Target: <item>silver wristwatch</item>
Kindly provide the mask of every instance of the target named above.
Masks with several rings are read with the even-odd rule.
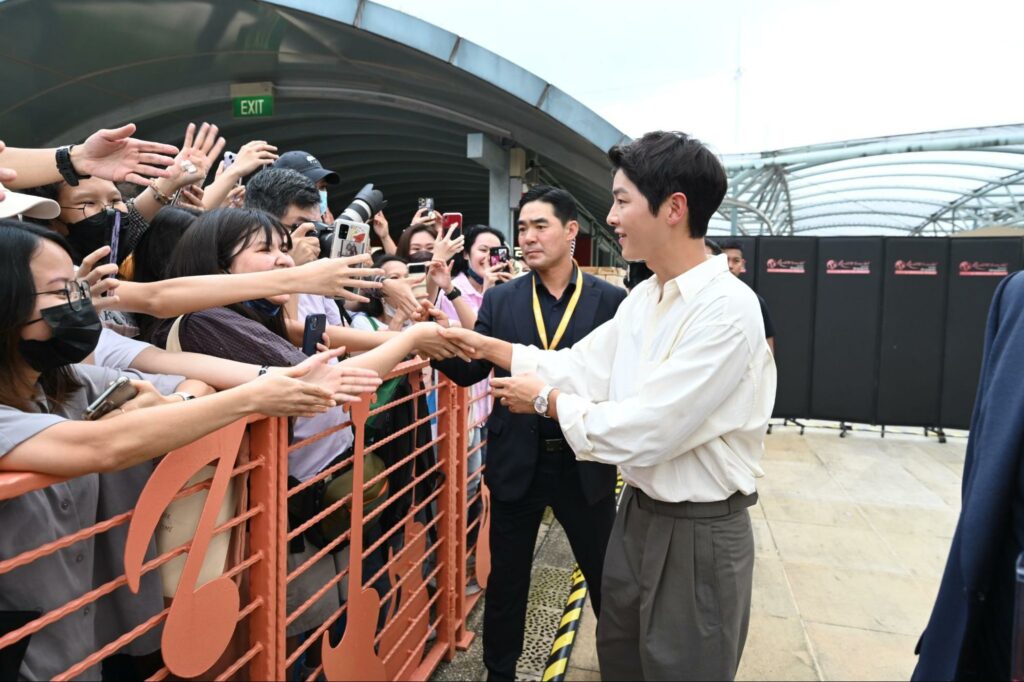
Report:
[[[549,395],[554,390],[554,386],[546,385],[535,398],[533,404],[535,411],[538,415],[546,417],[549,406]]]

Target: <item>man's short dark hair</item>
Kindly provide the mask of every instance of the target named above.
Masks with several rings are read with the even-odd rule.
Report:
[[[666,199],[675,192],[682,192],[688,199],[690,238],[700,238],[706,234],[711,217],[719,207],[726,193],[727,177],[724,168],[718,158],[700,141],[683,133],[658,131],[649,133],[627,144],[617,145],[609,149],[608,156],[615,170],[621,170],[638,189],[648,202],[651,213],[655,216]]]
[[[721,242],[721,248],[723,251],[729,249],[739,250],[742,255],[744,251],[742,244],[738,241],[734,239],[729,239]]]
[[[523,194],[519,202],[520,211],[528,202],[541,201],[550,204],[555,215],[564,226],[571,221],[578,220],[578,214],[576,202],[572,195],[565,190],[546,185],[536,185]]]
[[[262,210],[280,219],[287,213],[289,207],[294,205],[300,209],[305,209],[320,204],[319,194],[315,184],[300,173],[291,169],[275,168],[267,168],[254,175],[246,186],[245,199],[245,207]]]
[[[715,241],[705,236],[704,241],[705,245],[711,252],[713,256],[721,255],[724,249]]]

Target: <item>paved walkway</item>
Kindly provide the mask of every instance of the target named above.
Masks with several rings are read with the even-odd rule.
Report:
[[[764,478],[760,482],[760,503],[751,510],[757,548],[750,633],[738,676],[742,680],[889,680],[908,679],[916,661],[913,650],[933,604],[957,517],[966,437],[951,437],[945,445],[916,431],[907,434],[854,431],[839,439],[837,430],[811,427],[800,437],[798,428],[777,428],[768,436]],[[592,612],[586,608],[566,680],[599,680]],[[535,580],[558,568],[554,561],[564,555],[561,600],[567,595],[571,559],[561,530],[555,523],[540,542]],[[463,677],[442,676],[438,679],[484,679],[477,645],[448,668],[459,664]],[[538,589],[530,608],[535,618],[533,631],[543,629],[535,617],[551,617],[552,633],[558,617],[548,613],[550,597]],[[522,679],[540,679],[535,657],[528,649],[519,665]]]

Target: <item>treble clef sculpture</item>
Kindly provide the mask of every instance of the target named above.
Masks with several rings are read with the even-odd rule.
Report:
[[[363,588],[364,514],[364,430],[369,411],[369,399],[365,394],[359,402],[350,404],[351,422],[356,435],[353,462],[353,487],[351,500],[348,590],[347,603],[347,624],[341,641],[337,647],[331,645],[329,631],[324,633],[322,641],[322,660],[325,677],[329,680],[343,681],[348,680],[382,681],[388,679],[383,661],[375,649],[374,642],[381,601],[379,593],[372,586]]]
[[[163,514],[179,491],[203,468],[216,462],[216,468],[170,608],[162,636],[163,660],[172,674],[181,677],[196,677],[210,669],[227,648],[235,630],[240,611],[240,596],[236,583],[218,570],[217,575],[203,585],[198,584],[219,512],[226,497],[246,425],[243,419],[168,454],[158,465],[141,494],[128,531],[125,552],[125,575],[132,592],[138,592],[145,555]]]

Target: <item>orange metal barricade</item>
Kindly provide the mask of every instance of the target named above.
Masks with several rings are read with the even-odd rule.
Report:
[[[56,680],[96,675],[95,665],[162,627],[159,648],[163,664],[149,679],[204,677],[212,679],[291,679],[301,663],[310,681],[322,673],[331,680],[427,680],[439,663],[470,643],[464,620],[480,595],[467,598],[467,554],[476,552],[476,580],[485,587],[489,566],[486,486],[469,498],[467,490],[483,471],[468,473],[469,394],[441,375],[439,382],[423,381],[424,361],[402,364],[387,379],[404,377],[409,383],[407,395],[372,409],[368,398],[352,406],[350,424],[355,436],[352,454],[299,485],[288,486],[288,454],[327,434],[289,445],[288,420],[255,417],[231,425],[167,455],[155,466],[133,510],[109,518],[15,556],[0,556],[0,578],[121,527],[126,529],[123,574],[82,594],[68,595],[67,602],[0,635],[0,662],[28,647],[45,645],[46,628],[83,610],[113,608],[102,600],[118,590],[130,590],[139,599],[154,583],[141,580],[177,557],[185,557],[174,597],[111,642],[100,642],[77,661],[71,653]],[[206,494],[192,540],[158,556],[152,539],[166,529],[171,502],[199,494]],[[353,489],[306,520],[289,522],[289,500],[322,482],[350,471]],[[349,512],[349,528],[320,547],[310,547],[299,564],[289,568],[289,547],[343,507]],[[0,503],[63,483],[60,479],[32,474],[1,474]],[[412,421],[367,441],[367,419],[392,411],[411,408]],[[287,637],[288,628],[327,599],[337,594],[337,604],[302,635]],[[226,565],[200,578],[212,550],[210,542],[223,533],[231,540]],[[365,461],[391,445],[385,468],[364,482]],[[386,498],[365,512],[366,492],[388,481]],[[332,560],[337,567],[322,583],[310,584],[314,566]],[[302,582],[305,599],[289,608],[288,591]],[[480,500],[484,512],[468,524],[468,506]],[[409,452],[393,453],[400,438],[412,440]],[[206,467],[214,472],[207,481],[188,485]],[[430,412],[423,408],[431,394],[437,407]],[[237,500],[235,509],[221,509],[226,500]],[[474,547],[468,547],[472,530],[478,530]]]

